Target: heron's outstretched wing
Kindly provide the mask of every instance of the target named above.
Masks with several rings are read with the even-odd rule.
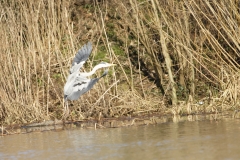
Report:
[[[101,77],[92,79],[88,79],[84,77],[80,77],[76,78],[75,84],[73,86],[73,91],[72,93],[68,95],[64,95],[64,97],[65,97],[69,100],[76,100],[83,94],[90,90],[99,80],[100,79],[105,76],[107,75],[108,71],[109,70],[105,70],[105,71]]]
[[[89,42],[83,46],[77,53],[74,58],[72,63],[72,67],[70,69],[70,74],[75,73],[73,72],[78,72],[81,67],[82,67],[85,62],[89,57],[90,54],[92,50],[92,46],[91,42]]]
[[[92,46],[91,42],[89,42],[83,46],[77,53],[73,60],[72,65],[73,67],[75,64],[79,64],[81,62],[86,61],[89,57],[90,54],[92,50]]]

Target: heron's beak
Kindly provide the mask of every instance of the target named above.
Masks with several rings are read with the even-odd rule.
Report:
[[[110,64],[110,66],[116,66],[118,64]]]

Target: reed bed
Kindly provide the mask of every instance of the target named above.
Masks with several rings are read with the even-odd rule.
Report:
[[[126,23],[120,23],[126,28],[128,28],[130,44],[132,48],[132,54],[137,54],[141,62],[142,68],[149,77],[153,76],[157,86],[164,96],[162,97],[170,97],[170,101],[173,106],[177,105],[179,101],[188,101],[189,95],[193,98],[195,102],[206,97],[211,98],[215,97],[220,97],[220,101],[224,104],[226,99],[232,99],[227,103],[237,104],[239,108],[239,82],[238,78],[240,65],[239,60],[239,18],[238,1],[193,1],[161,1],[153,0],[145,1],[129,0],[128,3],[121,2],[121,5],[116,2],[118,7],[119,13],[126,13],[120,17]],[[229,87],[233,80],[236,85]],[[235,98],[229,98],[234,95]],[[221,94],[223,92],[226,94]]]
[[[189,114],[193,112],[202,112],[221,111],[225,109],[239,109],[240,84],[239,73],[240,64],[239,45],[239,31],[240,19],[238,7],[239,2],[225,0],[219,1],[190,1],[126,0],[121,2],[116,0],[106,1],[87,1],[83,3],[65,0],[42,0],[32,1],[28,0],[12,1],[2,0],[0,4],[1,9],[0,24],[0,66],[0,118],[1,124],[18,124],[38,122],[53,119],[63,119],[63,88],[73,56],[82,45],[89,41],[94,43],[93,51],[84,69],[88,71],[95,65],[101,61],[107,61],[119,65],[110,69],[110,74],[99,82],[92,90],[81,97],[78,101],[70,102],[70,111],[69,120],[76,120],[89,118],[130,116],[143,113],[164,112],[169,107],[176,113],[185,112]],[[205,107],[195,105],[197,101],[206,100]],[[102,75],[100,70],[95,76]]]

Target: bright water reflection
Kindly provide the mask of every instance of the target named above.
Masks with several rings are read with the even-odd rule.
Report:
[[[83,159],[185,159],[240,159],[239,145],[240,139],[239,133],[240,131],[240,119],[229,119],[225,118],[217,121],[213,120],[187,121],[181,121],[177,123],[171,122],[155,125],[121,128],[101,129],[96,130],[90,129],[81,129],[67,130],[56,132],[44,132],[6,136],[0,138],[0,159]]]

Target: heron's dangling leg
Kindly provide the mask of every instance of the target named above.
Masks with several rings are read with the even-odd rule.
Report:
[[[68,100],[67,100],[65,101],[64,102],[64,106],[63,117],[65,121],[66,119],[69,115],[69,109],[68,104]]]

